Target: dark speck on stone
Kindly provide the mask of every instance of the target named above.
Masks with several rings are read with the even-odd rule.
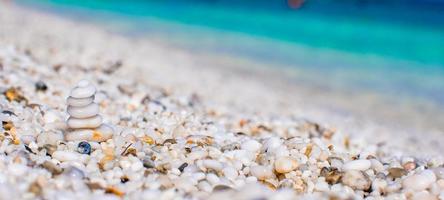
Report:
[[[143,165],[144,167],[149,169],[150,168],[154,168],[155,166],[154,162],[150,159],[149,158],[145,158],[144,160],[143,158]]]
[[[184,170],[188,165],[187,163],[184,163],[178,168],[180,172],[183,172]]]
[[[35,87],[37,91],[43,91],[43,92],[47,90],[48,87],[47,86],[43,81],[39,81],[35,83]]]
[[[79,143],[78,146],[78,152],[82,154],[88,154],[88,156],[91,152],[91,145],[87,142],[83,141]]]
[[[13,116],[11,115],[17,116],[14,112],[7,110],[2,110],[4,111],[0,111],[4,114],[10,115]]]

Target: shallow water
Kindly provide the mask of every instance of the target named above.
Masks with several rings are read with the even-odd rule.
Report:
[[[191,5],[174,1],[124,1],[82,1],[60,0],[34,1],[21,1],[21,3],[85,21],[102,25],[112,30],[136,37],[147,37],[197,53],[206,53],[246,58],[262,64],[267,63],[272,67],[290,69],[294,78],[310,87],[321,88],[335,94],[362,93],[386,97],[390,100],[380,100],[377,104],[373,98],[364,100],[378,105],[390,102],[397,105],[401,104],[415,111],[406,113],[412,118],[422,118],[426,121],[444,108],[444,25],[444,3],[415,4],[413,0],[410,5],[393,3],[389,4],[368,4],[364,5],[342,4],[335,5],[318,3],[309,4],[296,12],[281,4],[270,5],[260,0],[254,7],[249,1],[233,7],[229,0],[211,4],[195,1]],[[366,102],[352,101],[355,107],[365,106]],[[393,112],[404,113],[394,108]],[[346,101],[348,96],[341,97]]]

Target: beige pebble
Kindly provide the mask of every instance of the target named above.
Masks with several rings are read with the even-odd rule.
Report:
[[[273,173],[271,168],[265,166],[261,166],[257,165],[259,166],[254,166],[250,167],[250,171],[251,175],[252,175],[257,178],[257,179],[262,180],[268,179],[273,177]]]
[[[276,172],[281,173],[286,173],[290,172],[294,170],[298,167],[298,165],[297,161],[293,158],[287,156],[285,157],[281,157],[276,160],[274,164]]]
[[[367,175],[361,171],[355,170],[347,170],[342,177],[342,183],[356,190],[366,190],[370,188],[371,184],[371,182],[368,176],[369,175]]]

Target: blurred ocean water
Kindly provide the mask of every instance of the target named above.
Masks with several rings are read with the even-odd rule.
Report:
[[[282,66],[299,71],[298,77],[310,83],[336,88],[343,88],[355,90],[369,90],[386,95],[424,100],[444,107],[444,1],[437,0],[373,1],[354,0],[336,1],[307,1],[298,9],[291,8],[286,1],[242,1],[222,0],[205,1],[201,0],[181,1],[177,0],[151,1],[133,0],[129,1],[105,0],[87,1],[63,0],[44,0],[38,1],[20,0],[25,4],[46,9],[66,15],[73,15],[80,19],[103,23],[117,27],[127,34],[137,37],[155,37],[194,51],[221,53],[229,55],[247,57],[262,62],[268,62],[275,66]]]

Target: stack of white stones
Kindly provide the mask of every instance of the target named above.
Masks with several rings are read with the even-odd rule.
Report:
[[[67,121],[67,125],[70,129],[65,136],[65,140],[73,141],[84,140],[101,142],[111,138],[114,132],[112,128],[108,125],[102,123],[102,118],[99,114],[99,105],[96,103],[94,101],[96,89],[88,80],[83,80],[78,83],[76,87],[72,89],[70,95],[67,100],[68,108],[67,106],[67,111],[70,116]]]

